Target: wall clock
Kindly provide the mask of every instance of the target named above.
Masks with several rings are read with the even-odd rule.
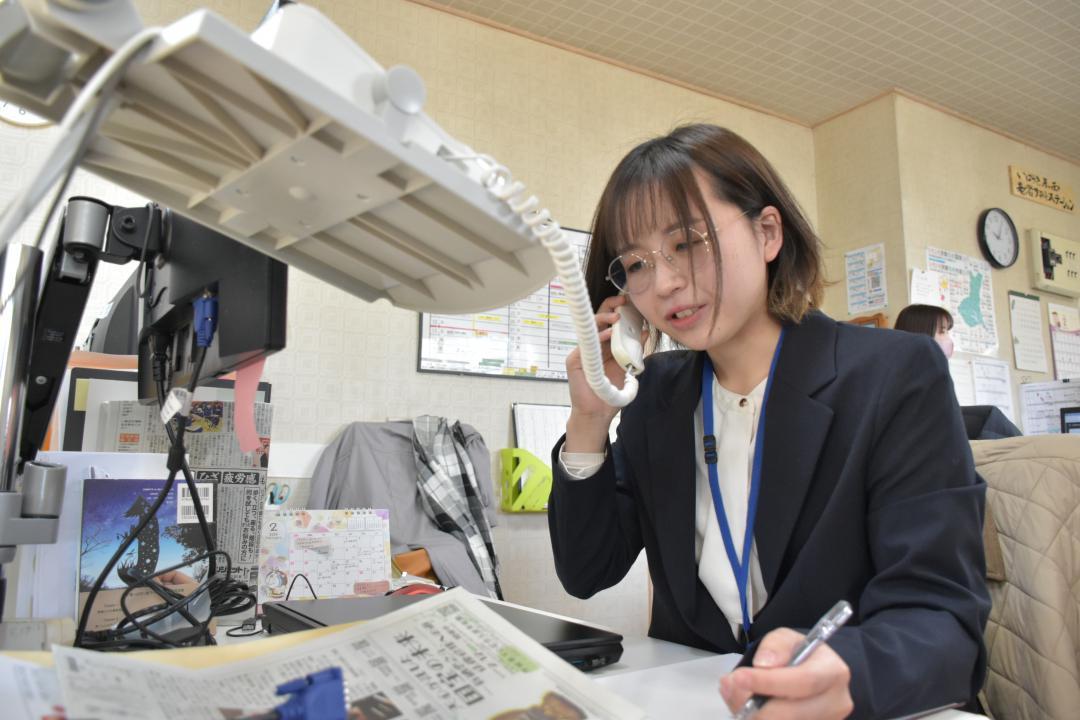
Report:
[[[1019,236],[1013,221],[1005,211],[999,208],[989,208],[980,214],[977,230],[980,248],[987,259],[992,265],[998,268],[1008,268],[1016,262],[1019,256]]]

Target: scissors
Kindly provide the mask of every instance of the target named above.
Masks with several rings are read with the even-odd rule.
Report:
[[[268,503],[271,505],[280,505],[284,504],[290,495],[291,489],[288,484],[269,483],[268,488]]]

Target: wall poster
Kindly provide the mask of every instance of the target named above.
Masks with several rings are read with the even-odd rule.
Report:
[[[927,247],[926,253],[927,261],[926,269],[940,274],[948,285],[945,306],[953,316],[954,324],[952,335],[957,351],[983,355],[995,355],[998,347],[990,264],[986,261],[956,252],[931,247]]]

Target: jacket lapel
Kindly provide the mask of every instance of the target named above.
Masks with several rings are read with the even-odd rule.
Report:
[[[734,647],[736,642],[728,623],[699,579],[695,556],[696,442],[694,435],[694,413],[700,397],[702,366],[706,358],[705,353],[690,353],[671,386],[662,390],[667,395],[668,405],[663,404],[647,422],[646,438],[653,512],[657,528],[657,540],[665,573],[679,611],[688,626],[717,647]]]
[[[697,576],[694,553],[695,481],[695,446],[693,416],[700,393],[700,376],[704,353],[689,353],[672,386],[661,390],[667,397],[667,404],[659,403],[659,408],[647,421],[646,441],[653,509],[657,527],[657,540],[668,580],[680,605],[695,595]]]
[[[769,596],[773,595],[781,563],[817,465],[818,458],[827,437],[833,416],[831,408],[813,398],[813,394],[836,377],[835,355],[836,323],[815,311],[799,325],[788,325],[767,406],[761,484],[754,533],[764,583]]]

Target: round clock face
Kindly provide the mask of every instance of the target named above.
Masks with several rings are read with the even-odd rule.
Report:
[[[1019,237],[1016,229],[1010,217],[1004,210],[997,208],[990,208],[982,213],[979,223],[978,230],[980,245],[988,260],[997,267],[1006,268],[1014,264],[1019,257]]]
[[[16,126],[27,128],[38,128],[45,127],[51,124],[47,119],[38,116],[15,104],[5,100],[0,100],[0,120]]]

